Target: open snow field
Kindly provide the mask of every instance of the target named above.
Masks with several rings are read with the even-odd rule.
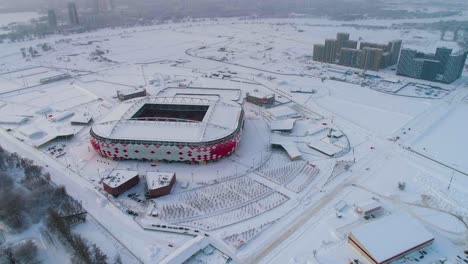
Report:
[[[468,124],[462,120],[468,116],[468,104],[462,104],[449,110],[445,115],[435,122],[427,132],[421,135],[419,139],[414,143],[417,150],[438,160],[446,164],[448,164],[468,173],[468,164],[466,161],[466,146],[468,146],[468,138],[465,136],[468,135]]]
[[[454,168],[468,174],[468,128],[466,120],[468,109],[467,73],[453,85],[443,85],[443,94],[431,97],[410,88],[397,94],[398,88],[376,80],[371,88],[361,71],[312,62],[312,45],[343,32],[349,32],[352,39],[380,42],[401,38],[404,46],[430,52],[441,45],[459,49],[457,42],[441,40],[439,31],[402,28],[401,24],[407,22],[433,22],[437,20],[358,20],[354,25],[323,19],[261,19],[243,20],[232,18],[103,30],[18,43],[0,43],[0,145],[10,151],[16,151],[40,165],[47,165],[54,182],[64,185],[74,198],[81,201],[92,218],[73,229],[99,246],[111,259],[119,252],[124,263],[179,263],[188,259],[188,263],[226,263],[229,257],[235,263],[344,263],[351,259],[363,259],[346,243],[346,237],[352,228],[367,223],[355,210],[358,203],[378,199],[386,212],[381,217],[400,212],[409,213],[433,233],[437,240],[429,249],[428,260],[446,257],[454,264],[456,256],[466,249],[468,176],[456,171],[452,189],[447,187]],[[151,96],[206,96],[244,103],[245,124],[239,149],[228,158],[207,165],[111,160],[100,157],[90,145],[89,125],[71,126],[71,115],[55,122],[54,117],[69,114],[88,113],[96,123],[120,103],[116,98],[117,91],[144,88]],[[101,182],[114,169],[137,170],[141,176],[148,171],[169,171],[177,173],[177,181],[171,195],[154,199],[145,198],[145,180],[118,197],[112,197],[104,191]],[[270,132],[270,122],[284,118],[273,115],[275,108],[294,112],[295,124],[291,133]],[[268,109],[244,102],[246,93],[274,93],[279,107]],[[40,57],[22,59],[20,49],[46,42],[53,46],[51,51],[39,51]],[[273,139],[296,146],[303,160],[291,161],[283,149],[270,147]],[[384,79],[399,80],[398,86],[427,83],[394,75],[391,69],[376,73]],[[36,147],[34,143],[57,131],[73,131],[73,138],[62,138]],[[71,78],[42,85],[40,79],[68,73]],[[327,155],[310,147],[311,142],[333,150],[333,155]],[[339,218],[334,207],[340,201],[347,203]],[[398,182],[405,182],[407,187],[403,192],[398,189]],[[65,259],[65,250],[59,247],[56,253]],[[127,209],[137,212],[138,216],[129,216]],[[330,139],[333,133],[338,133],[337,139]],[[216,247],[213,252],[206,244]],[[376,30],[374,25],[385,26]]]

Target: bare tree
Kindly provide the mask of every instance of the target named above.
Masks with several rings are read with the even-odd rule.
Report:
[[[18,245],[13,249],[13,253],[18,262],[22,264],[29,264],[40,263],[37,259],[37,252],[38,250],[36,245],[33,241],[29,240],[25,242]]]
[[[94,243],[90,248],[91,253],[92,257],[92,263],[95,264],[107,264],[107,255],[102,252]]]

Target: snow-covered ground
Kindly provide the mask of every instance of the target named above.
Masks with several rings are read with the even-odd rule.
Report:
[[[198,252],[188,263],[226,263],[226,254],[237,263],[341,263],[361,257],[347,245],[346,235],[352,227],[366,222],[354,212],[354,205],[374,198],[381,201],[387,215],[404,211],[416,218],[434,234],[436,241],[430,248],[428,259],[446,257],[454,264],[457,255],[466,247],[467,228],[455,215],[467,222],[468,150],[468,105],[465,99],[468,95],[468,73],[452,85],[432,84],[443,89],[443,94],[431,97],[410,87],[401,92],[379,80],[370,82],[357,70],[312,62],[312,45],[343,31],[351,33],[351,38],[384,43],[401,37],[404,46],[430,52],[441,45],[459,49],[457,42],[440,41],[440,31],[400,28],[406,22],[433,22],[437,19],[355,21],[354,26],[324,19],[279,19],[245,20],[232,18],[215,21],[177,23],[130,28],[104,29],[100,31],[21,42],[0,44],[0,121],[6,116],[28,118],[24,123],[1,123],[0,145],[48,167],[54,182],[65,185],[72,196],[81,201],[92,218],[73,229],[98,245],[112,259],[118,252],[125,263],[153,263],[192,248],[203,235],[218,251]],[[273,135],[268,125],[275,117],[267,109],[244,102],[246,120],[240,146],[235,154],[218,162],[206,165],[108,160],[98,156],[89,143],[89,126],[71,126],[69,117],[54,123],[52,118],[67,113],[90,113],[95,123],[121,102],[115,99],[117,91],[144,87],[150,95],[213,94],[241,103],[248,92],[275,93],[278,103],[295,111],[299,117],[291,134]],[[142,174],[155,170],[176,172],[177,182],[171,195],[155,199],[145,199],[145,181],[116,198],[104,193],[100,181],[114,169],[133,169]],[[283,149],[272,149],[269,142],[274,135],[296,146],[304,160],[291,162]],[[36,148],[34,143],[49,134],[70,129],[76,134],[72,139],[60,139]],[[39,52],[39,57],[23,59],[20,49],[48,42],[54,49]],[[417,80],[396,76],[391,69],[376,73],[383,80],[397,80],[399,88],[409,83],[428,84]],[[338,150],[338,155],[330,157],[309,147],[314,140]],[[69,73],[71,78],[42,85],[39,79]],[[338,219],[334,205],[342,200],[348,204]],[[329,140],[329,133],[339,131],[345,135],[337,140]],[[397,182],[406,182],[406,190],[399,191]],[[299,89],[314,89],[313,93],[293,92]],[[137,218],[126,214],[128,209],[138,213]],[[157,217],[147,215],[152,210],[159,212]],[[374,29],[371,25],[382,25],[384,29]]]

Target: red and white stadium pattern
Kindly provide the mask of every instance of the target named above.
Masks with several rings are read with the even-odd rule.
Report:
[[[173,145],[158,143],[159,144],[149,143],[144,144],[136,143],[129,143],[129,144],[113,142],[113,140],[106,140],[100,139],[91,135],[91,143],[93,147],[101,156],[115,160],[134,159],[146,161],[175,161],[196,163],[214,161],[230,155],[236,150],[240,142],[242,129],[239,129],[236,134],[231,135],[223,140],[218,140],[217,143],[210,144],[202,143],[198,145],[183,145]]]

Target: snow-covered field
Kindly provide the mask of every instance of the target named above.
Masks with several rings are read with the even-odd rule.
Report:
[[[374,198],[380,200],[387,215],[406,211],[435,234],[436,240],[426,260],[447,257],[452,264],[466,246],[467,226],[453,215],[467,222],[468,172],[468,121],[467,87],[468,73],[452,85],[443,85],[443,94],[431,96],[410,87],[396,94],[380,80],[364,86],[369,80],[358,71],[351,74],[339,72],[345,68],[311,61],[312,45],[343,31],[351,33],[351,38],[384,43],[400,37],[405,47],[431,51],[441,45],[459,49],[457,42],[441,41],[439,31],[400,29],[398,25],[409,20],[356,21],[356,26],[323,19],[280,19],[246,20],[232,18],[215,21],[191,22],[130,28],[119,28],[17,43],[0,43],[0,145],[11,151],[16,151],[42,165],[47,164],[54,182],[65,185],[72,196],[81,202],[92,218],[73,230],[100,246],[110,259],[119,253],[125,263],[150,263],[194,256],[187,263],[225,263],[228,255],[236,263],[344,263],[351,259],[363,259],[346,243],[346,235],[352,228],[367,222],[354,212],[355,205]],[[271,132],[268,124],[277,118],[267,109],[244,102],[246,120],[239,149],[230,157],[207,165],[108,160],[98,156],[89,143],[89,126],[72,126],[69,118],[53,122],[53,118],[68,113],[89,113],[96,123],[120,102],[116,98],[117,91],[139,88],[145,88],[150,95],[173,96],[192,94],[212,94],[242,103],[247,92],[274,93],[279,104],[295,112],[298,117],[291,134]],[[132,169],[144,175],[146,171],[171,171],[177,173],[177,182],[170,195],[154,199],[145,198],[145,182],[141,181],[138,185],[116,198],[105,193],[100,181],[114,169]],[[270,147],[273,136],[296,146],[302,157],[302,161],[291,161],[284,150]],[[23,60],[20,50],[46,42],[54,48],[46,52],[37,47],[40,56]],[[57,140],[36,147],[35,143],[56,132],[73,130],[74,138]],[[377,74],[383,79],[399,80],[398,85],[427,83],[394,75],[393,71],[387,69]],[[307,146],[318,141],[337,152],[331,157]],[[39,79],[69,73],[71,78],[42,85]],[[334,207],[342,199],[347,205],[338,219]],[[443,183],[451,181],[452,169],[457,169],[451,190]],[[335,140],[330,139],[332,131],[344,133]],[[405,191],[398,190],[398,182],[407,182]],[[205,247],[206,240],[217,249],[213,251]],[[419,19],[412,22],[432,22],[437,20]],[[375,29],[369,25],[388,26],[383,29]],[[126,210],[137,212],[138,216],[130,216]],[[159,213],[156,217],[147,214],[153,210]],[[6,122],[22,118],[28,119],[21,122]],[[310,93],[296,92],[302,89],[315,91]]]

